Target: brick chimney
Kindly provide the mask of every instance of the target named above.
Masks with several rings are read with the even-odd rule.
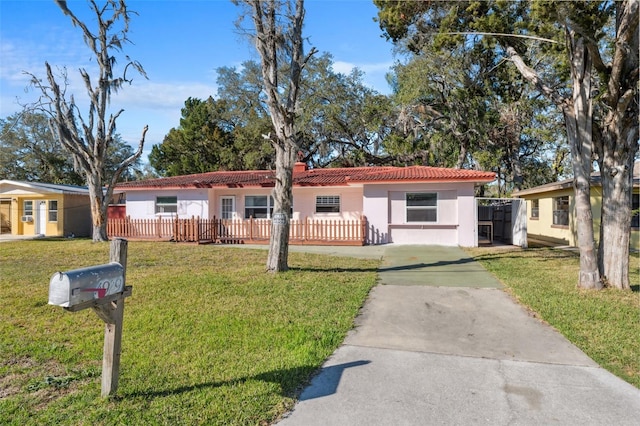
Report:
[[[302,162],[297,162],[294,164],[293,173],[297,173],[304,172],[308,170],[308,167],[306,163]]]

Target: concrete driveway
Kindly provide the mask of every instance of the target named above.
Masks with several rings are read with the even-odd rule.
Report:
[[[501,290],[501,284],[478,264],[472,261],[459,248],[412,246],[386,246],[380,271],[380,284],[373,289],[357,320],[357,325],[304,391],[294,409],[279,425],[465,425],[474,424],[497,425],[640,425],[640,391],[604,370],[557,332],[533,317]]]

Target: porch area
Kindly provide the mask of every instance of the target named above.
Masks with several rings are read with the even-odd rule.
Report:
[[[107,233],[109,238],[120,237],[133,240],[168,241],[188,243],[207,244],[269,244],[271,232],[271,219],[263,219],[229,220],[223,219],[203,219],[199,217],[184,218],[132,219],[126,216],[125,218],[109,218],[107,224]],[[290,220],[290,236],[289,243],[295,245],[330,245],[361,246],[365,245],[367,230],[367,219],[363,217],[358,220]]]

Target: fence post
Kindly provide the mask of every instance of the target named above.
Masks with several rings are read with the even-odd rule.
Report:
[[[361,218],[361,223],[362,221],[361,228],[361,240],[363,244],[363,246],[366,242],[367,229],[368,229],[367,219],[366,216],[362,215]]]
[[[175,241],[178,242],[179,242],[178,229],[178,218],[176,217],[173,222],[173,236]]]

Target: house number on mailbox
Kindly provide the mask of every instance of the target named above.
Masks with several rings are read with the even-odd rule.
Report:
[[[49,290],[49,304],[55,305],[68,308],[89,301],[103,298],[107,296],[123,292],[124,288],[124,269],[122,265],[116,262],[112,263],[56,273],[51,278]]]

